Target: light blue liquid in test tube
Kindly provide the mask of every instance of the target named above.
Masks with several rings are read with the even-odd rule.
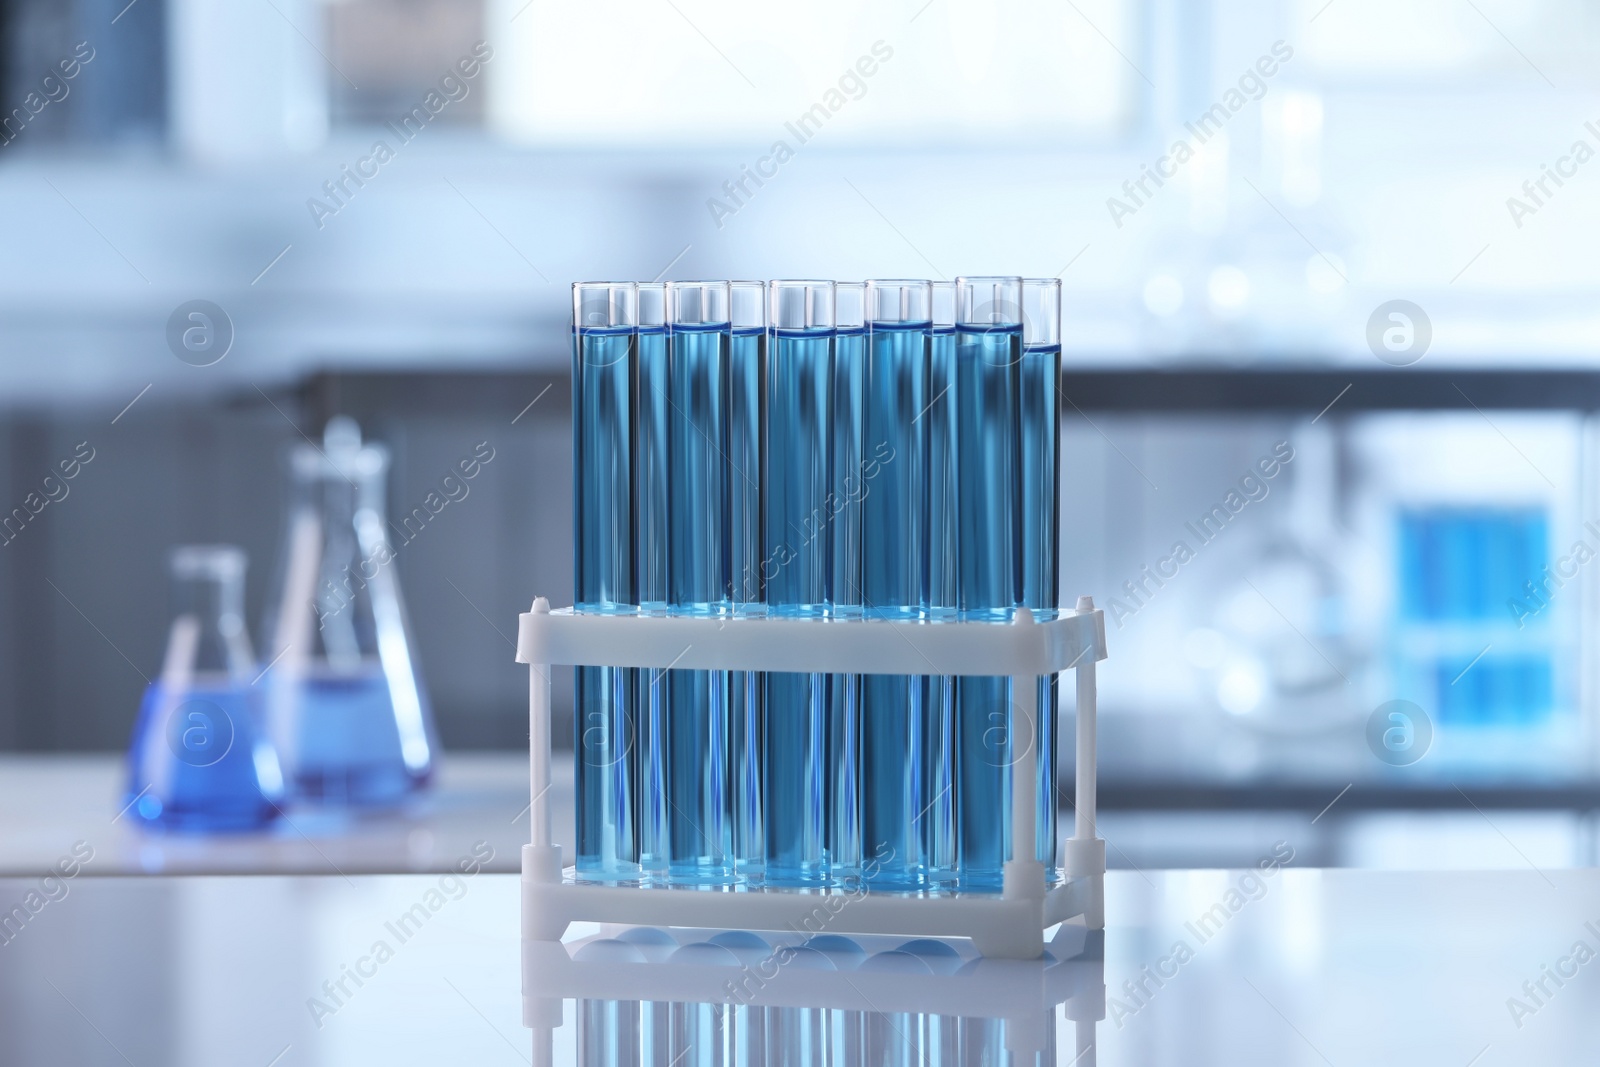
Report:
[[[859,618],[863,614],[861,586],[862,500],[865,492],[862,445],[864,428],[866,373],[865,282],[836,282],[833,415],[834,477],[829,510],[833,537],[832,615],[837,618]],[[862,861],[860,826],[860,675],[831,675],[827,765],[827,849],[831,879],[836,883],[852,883],[859,877]]]
[[[639,603],[642,612],[657,614],[665,612],[668,595],[668,489],[669,371],[665,283],[643,283],[638,286],[638,316],[636,386],[637,428],[634,475],[637,528],[636,559]],[[634,761],[639,862],[643,879],[664,882],[668,870],[667,723],[667,686],[663,669],[630,669],[637,724]]]
[[[926,281],[867,281],[867,349],[863,454],[867,489],[863,500],[862,602],[869,618],[917,619],[926,615],[927,434],[921,418],[929,400],[931,325],[931,284]],[[878,888],[919,889],[926,877],[919,819],[926,800],[923,787],[924,678],[912,676],[865,675],[861,684],[862,843],[864,853],[874,857],[869,883]]]
[[[573,386],[576,607],[584,612],[630,612],[636,610],[633,480],[637,291],[632,283],[580,283],[573,286],[574,326]],[[630,880],[638,877],[637,835],[635,830],[634,671],[586,667],[577,669],[576,776],[577,869],[580,875],[605,880]]]
[[[767,296],[764,282],[734,281],[730,291],[732,327],[729,356],[728,419],[728,485],[730,565],[729,601],[734,615],[759,615],[765,612],[761,528],[762,438],[767,322]],[[764,858],[762,831],[761,723],[765,684],[763,672],[730,670],[727,675],[734,864],[737,873],[749,881],[760,881]]]
[[[954,389],[956,347],[955,328],[955,283],[933,281],[929,400],[923,417],[928,443],[928,606],[930,619],[955,619],[957,606],[956,459]],[[929,881],[936,884],[953,881],[957,872],[955,810],[954,677],[932,675],[925,680],[923,802],[919,805],[921,838]]]
[[[827,518],[832,479],[834,287],[830,281],[773,281],[769,291],[771,329],[767,384],[765,549],[763,563],[769,614],[805,617],[824,616],[830,599],[832,527]],[[767,674],[763,733],[764,757],[765,882],[776,885],[822,884],[829,877],[825,847],[826,783],[825,766],[830,684],[827,675],[785,672]]]
[[[1022,499],[1022,602],[1042,617],[1051,617],[1060,610],[1059,575],[1060,530],[1059,465],[1061,394],[1061,283],[1059,279],[1025,279],[1022,288],[1023,326],[1019,404]],[[1048,881],[1056,878],[1055,727],[1060,676],[1053,674],[1040,678],[1037,708],[1037,773],[1038,779],[1037,858],[1045,865]]]
[[[1021,340],[1021,278],[957,278],[956,372],[955,395],[957,456],[958,610],[966,620],[1008,621],[1020,599],[1021,492],[1018,447]],[[998,677],[963,677],[956,680],[958,848],[962,889],[1000,889],[1010,836],[1010,765],[1013,757],[1012,708],[1009,679]]]
[[[727,386],[731,328],[729,282],[670,282],[667,287],[669,367],[668,482],[668,607],[675,613],[713,615],[727,613],[730,579],[727,529]],[[686,884],[727,884],[734,879],[729,794],[729,729],[725,671],[667,670],[667,775],[669,879]]]

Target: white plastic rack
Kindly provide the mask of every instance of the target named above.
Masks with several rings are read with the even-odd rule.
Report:
[[[1038,961],[987,960],[945,945],[941,955],[910,958],[900,938],[823,936],[806,940],[756,938],[698,931],[633,928],[623,931],[606,928],[566,944],[525,940],[522,944],[523,1024],[534,1031],[534,1063],[553,1063],[553,1031],[565,1024],[563,1001],[711,1004],[729,1007],[822,1009],[872,1015],[902,1013],[1003,1022],[1003,1046],[1015,1056],[1046,1050],[1059,1008],[1074,1028],[1075,1067],[1095,1067],[1095,1026],[1107,1014],[1102,934],[1064,923]],[[618,1040],[612,1016],[606,1016],[608,1032],[582,1034],[597,1044]],[[668,1062],[673,1050],[657,1048],[644,1062]],[[589,1021],[580,1004],[577,1023],[581,1031]],[[1057,1062],[1070,1062],[1065,1050],[1057,1051]],[[808,950],[804,959],[793,950]]]
[[[1105,848],[1096,831],[1096,663],[1106,657],[1104,616],[1086,596],[1071,610],[1041,621],[1024,607],[1010,623],[759,617],[735,618],[591,614],[552,609],[542,596],[520,619],[516,661],[530,665],[531,843],[523,848],[522,897],[523,938],[554,942],[574,921],[757,931],[798,930],[824,909],[830,934],[967,937],[986,958],[1034,959],[1042,955],[1045,929],[1078,916],[1089,929],[1103,929]],[[629,887],[587,883],[562,870],[560,847],[553,842],[548,795],[551,787],[551,669],[556,666],[896,675],[1010,676],[1015,682],[1011,811],[1013,860],[1005,863],[1002,892],[921,894],[778,888]],[[1043,866],[1036,859],[1037,678],[1070,669],[1075,672],[1077,703],[1076,802],[1074,833],[1062,843],[1063,880],[1048,889]],[[849,896],[848,906],[827,907],[830,892]]]

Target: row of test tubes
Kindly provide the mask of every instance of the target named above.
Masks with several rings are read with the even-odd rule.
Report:
[[[963,277],[952,283],[923,280],[581,283],[574,286],[574,407],[576,606],[582,611],[1007,622],[1017,607],[1058,610],[1060,283],[1054,279]],[[1022,744],[1037,748],[1038,859],[1055,871],[1053,678],[1042,679],[1038,737],[1014,738],[1009,679],[579,668],[577,694],[578,875],[587,879],[631,883],[811,886],[863,883],[872,890],[999,890],[1009,849],[1010,767]]]

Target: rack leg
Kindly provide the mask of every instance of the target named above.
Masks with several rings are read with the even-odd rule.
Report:
[[[530,820],[531,844],[524,848],[523,875],[526,880],[544,883],[560,882],[561,877],[561,859],[559,846],[552,842],[552,819],[549,793],[552,787],[551,762],[551,668],[549,664],[530,664]],[[535,600],[532,609],[533,613],[549,613],[549,602],[541,596]]]
[[[1033,917],[1003,930],[990,931],[986,936],[973,938],[982,954],[1019,959],[1037,958],[1043,951],[1042,925],[1045,884],[1043,867],[1036,857],[1036,817],[1038,713],[1037,703],[1038,685],[1036,676],[1014,676],[1011,680],[1014,706],[1011,739],[1012,752],[1011,769],[1012,859],[1004,864],[1003,897],[1009,900],[1026,900],[1034,903]],[[1026,607],[1019,610],[1014,625],[1033,625],[1032,614]]]
[[[1070,877],[1085,877],[1090,880],[1084,914],[1087,927],[1092,930],[1104,929],[1104,900],[1105,844],[1097,834],[1097,770],[1096,737],[1097,697],[1095,663],[1079,665],[1076,671],[1078,717],[1076,771],[1076,811],[1074,836],[1067,844],[1067,872]]]
[[[1066,872],[1069,877],[1086,877],[1091,880],[1085,914],[1088,929],[1104,929],[1104,900],[1105,844],[1097,835],[1097,709],[1096,664],[1093,660],[1081,664],[1075,669],[1077,713],[1075,827],[1074,836],[1065,844]],[[1076,608],[1080,612],[1094,610],[1092,598],[1081,597]]]

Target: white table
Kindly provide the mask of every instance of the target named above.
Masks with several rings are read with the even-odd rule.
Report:
[[[88,875],[273,873],[278,874],[396,873],[452,870],[479,840],[495,851],[488,870],[519,871],[519,847],[528,840],[529,767],[526,757],[515,754],[446,754],[432,789],[397,812],[351,816],[304,806],[288,806],[277,824],[260,833],[229,835],[155,834],[142,830],[118,811],[124,806],[122,760],[114,756],[0,756],[0,875],[31,875],[45,871],[81,840],[95,855],[84,869]],[[571,759],[555,761],[554,813],[562,841],[572,842]]]

